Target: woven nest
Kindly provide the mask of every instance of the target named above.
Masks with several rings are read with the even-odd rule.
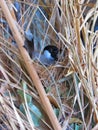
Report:
[[[97,92],[98,86],[98,64],[98,14],[97,16],[98,8],[98,3],[96,0],[92,1],[93,0],[88,1],[84,0],[79,3],[79,1],[62,1],[46,0],[36,1],[38,0],[12,1],[8,0],[7,3],[8,7],[12,6],[13,11],[11,13],[15,21],[18,29],[21,33],[25,44],[25,32],[29,31],[32,33],[33,41],[35,49],[41,49],[48,45],[53,45],[57,46],[59,50],[59,54],[58,59],[55,64],[48,66],[43,65],[38,61],[34,61],[32,58],[32,64],[37,72],[41,82],[53,107],[54,111],[59,111],[59,114],[57,114],[58,120],[61,125],[63,129],[73,129],[78,126],[79,129],[92,129],[97,124],[98,118],[98,90]],[[33,104],[41,111],[44,118],[40,119],[42,125],[37,124],[34,128],[43,129],[41,130],[51,129],[51,124],[44,110],[44,108],[37,92],[24,63],[23,57],[21,55],[16,42],[14,38],[4,15],[1,7],[0,14],[0,87],[0,100],[1,104],[0,109],[0,122],[2,127],[6,129],[13,129],[13,125],[18,129],[24,126],[24,128],[29,130],[32,129],[32,124],[28,118],[27,118],[29,114],[24,113],[20,108],[25,101],[23,96],[25,90],[27,95],[27,99],[31,99],[28,95],[32,97]],[[11,124],[12,119],[14,124],[14,125]],[[20,120],[24,122],[19,123]],[[11,114],[8,114],[10,110]],[[19,117],[17,118],[17,112]]]

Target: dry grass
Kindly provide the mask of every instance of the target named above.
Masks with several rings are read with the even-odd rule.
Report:
[[[98,2],[92,4],[90,1],[86,2],[83,0],[79,4],[78,0],[74,1],[68,0],[69,1],[55,0],[47,0],[45,4],[42,0],[37,4],[31,4],[30,0],[20,1],[22,0],[18,1],[22,4],[21,13],[21,18],[18,24],[19,31],[23,34],[24,26],[27,23],[26,29],[24,30],[32,29],[32,33],[36,32],[40,40],[41,37],[41,41],[37,44],[42,47],[50,43],[57,46],[61,50],[59,55],[59,59],[55,65],[49,67],[43,66],[38,62],[34,62],[34,65],[42,83],[53,106],[54,107],[59,108],[59,114],[58,118],[59,122],[62,126],[62,129],[65,130],[69,127],[72,127],[73,124],[77,124],[83,128],[81,129],[90,130],[95,126],[96,130],[98,129],[97,125],[98,119],[98,57],[98,31],[94,32],[94,28],[98,14]],[[33,83],[25,69],[24,61],[23,60],[16,45],[10,43],[15,39],[8,34],[4,24],[0,23],[0,87],[0,122],[0,127],[8,127],[4,129],[14,130],[19,129],[25,130],[26,129],[30,130],[33,129],[52,129],[49,121],[44,111],[43,105],[41,103],[37,92],[33,84]],[[17,90],[23,90],[22,86],[21,81],[25,81],[28,85],[28,89],[26,93],[28,93],[32,96],[33,100],[36,105],[42,112],[44,119],[42,119],[41,124],[39,128],[35,128],[33,123],[31,120],[29,111],[27,101],[23,102],[18,95]],[[31,23],[37,10],[43,15],[46,22],[43,22],[42,19],[37,19],[44,31],[41,30]],[[21,103],[24,103],[26,108],[26,117],[18,108]],[[0,8],[0,19],[5,19],[1,9]],[[45,15],[39,7],[43,7],[43,8],[48,16],[47,18]],[[90,7],[89,11],[87,7]],[[36,45],[37,43],[35,38]],[[59,1],[61,4],[60,6]],[[47,26],[46,28],[45,23]]]

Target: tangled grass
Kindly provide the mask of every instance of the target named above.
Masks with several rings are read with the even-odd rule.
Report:
[[[98,128],[97,124],[98,120],[98,82],[98,32],[96,28],[98,28],[98,1],[87,1],[83,0],[79,1],[70,0],[66,1],[58,0],[43,0],[38,2],[31,0],[18,0],[21,6],[21,10],[17,14],[19,13],[20,17],[19,21],[17,23],[17,27],[23,36],[24,32],[30,29],[34,37],[34,44],[36,48],[40,46],[41,48],[44,46],[50,44],[55,45],[60,49],[58,61],[54,65],[47,67],[42,65],[38,62],[31,61],[34,65],[54,110],[59,110],[58,119],[61,126],[63,130],[67,130],[76,129],[77,125],[78,129],[91,130],[97,130]],[[4,129],[4,128],[9,130],[13,129],[15,130],[20,129],[24,130],[39,129],[41,130],[52,129],[51,124],[45,112],[40,100],[39,96],[29,75],[25,68],[25,65],[22,57],[17,47],[17,43],[13,43],[14,39],[12,35],[8,30],[9,28],[1,8],[0,10],[0,21],[1,19],[0,28],[0,94],[0,129]],[[30,115],[30,110],[27,104],[27,101],[21,98],[21,96],[18,92],[18,90],[22,90],[24,94],[24,98],[26,98],[26,94],[29,94],[32,98],[32,102],[39,108],[42,113],[43,117],[40,121],[40,127],[34,127],[34,122],[32,122]],[[20,111],[19,107],[21,104],[25,104],[25,109],[26,113],[25,115]],[[7,4],[9,7],[13,5],[14,0],[13,1],[7,0]],[[12,12],[11,13],[16,21],[19,17]],[[25,91],[22,82],[25,82],[28,87]],[[15,7],[12,8],[15,10]]]

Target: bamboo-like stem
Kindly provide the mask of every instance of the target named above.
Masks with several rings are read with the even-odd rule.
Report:
[[[80,22],[78,18],[77,17],[75,21],[76,29],[76,35],[78,43],[77,42],[77,47],[80,60],[81,63],[82,61],[82,53],[80,40],[80,34],[79,30]]]
[[[77,49],[80,61],[81,64],[82,61],[82,52],[80,38],[80,30],[79,32],[80,28],[80,23],[81,19],[79,18],[80,16],[81,8],[79,4],[79,0],[76,0],[77,5],[75,7],[76,12],[75,13],[74,24],[75,24],[76,38],[78,43],[77,44]]]
[[[49,99],[48,99],[42,84],[36,71],[28,54],[24,47],[23,48],[24,42],[21,35],[16,26],[13,18],[11,15],[6,3],[5,0],[1,0],[0,3],[0,5],[4,14],[9,25],[15,39],[18,45],[18,47],[23,58],[24,62],[26,66],[26,68],[31,78],[32,79],[35,86],[37,90],[42,102],[48,116],[53,126],[54,130],[61,130],[61,127],[56,117],[56,115],[55,115],[51,105],[49,101]]]
[[[16,17],[12,6],[12,2],[9,0],[8,1],[8,3],[10,7],[9,10],[10,8],[10,12],[12,16],[14,19],[15,21],[16,19]]]

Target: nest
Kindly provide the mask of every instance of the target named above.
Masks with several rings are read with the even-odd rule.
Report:
[[[58,59],[54,65],[48,66],[43,65],[38,61],[31,60],[37,73],[51,103],[60,124],[64,130],[66,129],[70,130],[77,126],[81,129],[92,129],[95,125],[95,129],[97,127],[98,115],[98,93],[97,89],[98,83],[98,68],[97,64],[98,54],[98,16],[97,14],[98,10],[97,1],[81,1],[81,3],[73,1],[54,1],[48,0],[36,1],[38,0],[12,1],[8,0],[7,3],[8,7],[12,7],[11,13],[13,17],[16,22],[17,27],[22,36],[24,40],[25,38],[24,32],[30,30],[32,34],[35,49],[42,48],[47,45],[56,45],[59,49],[59,55]],[[0,13],[0,86],[0,103],[1,101],[0,110],[0,129],[4,128],[6,129],[40,129],[44,130],[53,128],[44,109],[44,107],[39,97],[39,95],[29,74],[26,69],[23,58],[21,55],[16,42],[14,38],[7,22],[1,8]],[[37,121],[35,121],[33,116],[31,113],[32,123],[28,113],[28,106],[27,108],[26,103],[28,104],[30,113],[30,105],[36,107],[36,111],[40,110],[43,117],[37,118],[36,117]],[[27,98],[25,101],[25,96]],[[13,124],[10,122],[13,121]],[[11,112],[11,114],[8,113]]]

